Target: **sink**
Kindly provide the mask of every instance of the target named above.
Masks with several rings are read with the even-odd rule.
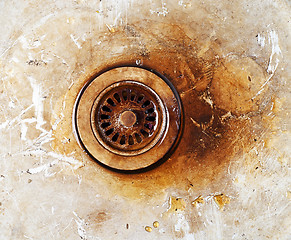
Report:
[[[290,136],[290,39],[290,3],[284,0],[264,1],[212,1],[170,0],[130,1],[118,0],[33,1],[1,2],[0,70],[0,129],[1,135],[0,160],[0,239],[217,239],[290,239],[290,234]],[[121,101],[113,97],[116,92]],[[138,103],[138,96],[145,96]]]

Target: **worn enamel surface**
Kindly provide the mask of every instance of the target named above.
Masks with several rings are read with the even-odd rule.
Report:
[[[290,113],[290,52],[290,3],[286,1],[169,1],[35,1],[1,2],[0,70],[0,160],[0,239],[290,239]],[[170,158],[164,163],[148,172],[130,175],[113,172],[102,167],[87,156],[75,139],[72,128],[72,115],[75,100],[81,88],[90,77],[107,68],[124,64],[150,67],[163,74],[171,81],[180,94],[184,109],[184,130],[180,143]]]

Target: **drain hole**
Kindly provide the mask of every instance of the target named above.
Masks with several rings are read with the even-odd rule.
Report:
[[[110,112],[112,111],[109,107],[105,106],[103,106],[102,109],[103,111]]]
[[[124,145],[126,141],[126,138],[124,134],[121,138],[120,143],[122,145]]]
[[[147,132],[143,129],[140,130],[140,131],[145,138],[147,138],[149,136],[148,132]]]
[[[141,136],[137,133],[135,133],[135,137],[138,143],[142,142],[142,140]]]
[[[153,113],[154,112],[154,108],[149,108],[151,109],[147,109],[145,112],[145,114]]]
[[[114,129],[112,128],[108,130],[104,133],[108,136],[111,135],[113,133]]]
[[[137,102],[139,103],[144,99],[144,95],[140,95],[138,98]]]
[[[160,124],[159,125],[160,117],[162,121],[165,116],[162,113],[158,96],[157,96],[151,92],[149,87],[138,84],[134,86],[132,82],[123,81],[125,82],[124,86],[119,82],[102,95],[97,105],[95,112],[91,114],[91,123],[94,123],[97,128],[97,132],[93,128],[94,134],[98,134],[98,141],[108,150],[119,155],[129,156],[146,152],[148,149],[153,147],[156,141],[160,139],[164,131],[164,125]]]
[[[119,104],[121,101],[120,97],[118,93],[116,93],[115,92],[114,97],[117,101]]]
[[[112,106],[116,106],[114,102],[111,98],[108,98],[107,100],[107,104],[108,103]]]
[[[126,91],[122,91],[122,95],[124,100],[126,101],[127,99],[127,91],[125,90]]]
[[[103,129],[111,125],[111,123],[109,122],[105,122],[101,124],[101,126]]]
[[[144,128],[145,127],[150,130],[154,129],[153,128],[153,125],[150,123],[146,124],[144,124]]]
[[[148,107],[146,106],[150,105],[150,102],[151,101],[147,100],[143,103],[142,108]]]
[[[102,114],[101,117],[101,119],[110,119],[110,116],[105,114]]]
[[[131,101],[135,101],[134,100],[136,96],[136,93],[135,92],[131,92],[131,99],[130,97]]]
[[[130,134],[129,139],[128,141],[129,145],[133,145],[134,144],[134,140],[132,136]]]
[[[155,121],[156,119],[156,117],[154,116],[150,116],[146,117],[146,120],[149,121]]]
[[[116,133],[112,138],[112,141],[115,142],[118,140],[119,134],[120,133]]]

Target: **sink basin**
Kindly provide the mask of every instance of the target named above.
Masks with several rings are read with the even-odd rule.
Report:
[[[156,0],[146,1],[124,0],[27,1],[1,2],[0,69],[0,129],[1,135],[0,160],[0,239],[211,239],[290,239],[290,154],[290,62],[290,3],[284,0],[262,1],[226,1]],[[117,81],[127,81],[124,90],[132,88],[148,94],[149,102],[138,105],[134,99],[118,112],[107,104],[108,99],[99,94]],[[82,124],[82,138],[78,137],[74,123],[77,102],[83,92],[87,95],[83,101],[87,108],[79,112],[78,119],[86,119]],[[109,75],[100,82],[98,77],[111,70],[122,68],[140,69],[126,76]],[[111,118],[117,129],[108,132],[97,127]],[[112,113],[95,118],[91,111],[99,107]],[[114,135],[129,130],[128,138],[124,141]],[[139,133],[130,130],[146,118],[148,122],[140,124]],[[94,82],[90,95],[84,89]],[[138,111],[148,109],[144,116],[140,117]]]

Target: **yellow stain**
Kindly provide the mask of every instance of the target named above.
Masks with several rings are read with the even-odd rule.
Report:
[[[201,196],[197,197],[192,203],[192,204],[194,207],[198,207],[199,204],[204,204],[205,202],[203,197]]]
[[[153,222],[153,224],[154,228],[158,228],[159,227],[159,223],[160,222],[157,221]]]
[[[151,232],[152,230],[152,228],[150,226],[146,226],[145,229],[147,232]]]
[[[182,198],[170,197],[169,201],[170,207],[168,210],[168,212],[173,212],[184,211],[186,207],[186,203]]]
[[[230,198],[227,196],[223,194],[218,194],[220,195],[216,195],[215,194],[214,199],[216,203],[220,209],[221,210],[223,210],[225,205],[230,203]]]

